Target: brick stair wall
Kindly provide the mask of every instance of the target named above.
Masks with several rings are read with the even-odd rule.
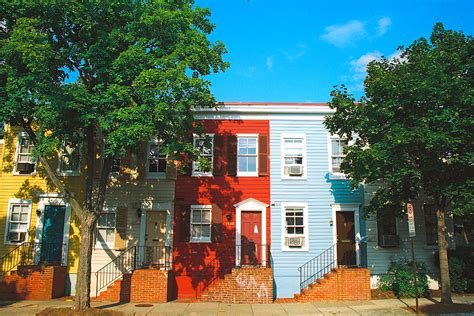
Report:
[[[303,290],[301,294],[295,294],[294,301],[299,302],[330,301],[361,300],[371,300],[370,279],[370,273],[369,269],[363,268],[338,268],[325,275],[325,277],[311,284]]]
[[[105,291],[100,292],[98,299],[99,300],[111,301],[116,302],[130,302],[131,278],[132,274],[128,273],[124,274],[122,278],[115,281],[110,285],[109,285]]]
[[[241,268],[234,268],[230,274],[226,274],[224,278],[217,281],[212,284],[201,294],[200,301],[205,302],[241,303],[256,303],[265,304],[273,302],[273,274],[271,268],[257,267],[243,267]]]

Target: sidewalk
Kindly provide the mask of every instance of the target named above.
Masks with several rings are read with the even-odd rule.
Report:
[[[93,302],[93,307],[106,310],[112,310],[121,312],[125,315],[227,315],[332,315],[336,314],[345,315],[393,315],[410,314],[415,313],[406,308],[415,305],[415,299],[388,299],[386,300],[356,301],[350,302],[304,303],[279,303],[266,305],[252,304],[197,303],[177,303],[153,304],[144,304]],[[72,301],[59,300],[42,301],[0,302],[0,315],[33,315],[49,307],[59,308],[72,306]],[[455,303],[474,304],[474,296],[454,296]],[[420,299],[420,306],[431,305],[440,300]],[[473,315],[467,313],[455,315]]]

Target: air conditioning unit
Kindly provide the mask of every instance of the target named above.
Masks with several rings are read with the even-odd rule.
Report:
[[[290,165],[292,166],[288,166],[288,174],[291,176],[301,176],[303,173],[303,166],[301,165]]]
[[[380,247],[397,247],[399,244],[399,240],[398,235],[382,235]]]
[[[303,247],[304,245],[304,243],[305,237],[285,237],[285,246],[290,247]]]
[[[16,168],[19,173],[30,173],[34,172],[35,166],[35,164],[29,163],[17,163],[17,167]]]

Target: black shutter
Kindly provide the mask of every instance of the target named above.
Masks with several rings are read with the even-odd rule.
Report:
[[[190,223],[191,217],[191,213],[190,206],[184,206],[180,208],[180,214],[178,214],[178,221],[176,221],[180,224],[178,230],[179,228],[179,237],[180,235],[179,241],[184,242],[189,242],[190,238],[191,231],[190,230],[191,226]]]
[[[269,175],[269,165],[268,160],[269,154],[268,135],[259,135],[259,166],[259,176],[265,176]]]
[[[215,243],[219,243],[222,242],[222,210],[218,205],[214,204],[212,206],[212,214],[211,235],[211,241]]]
[[[224,174],[224,136],[220,135],[215,135],[214,138],[214,142],[213,163],[213,175],[216,176],[223,176]]]

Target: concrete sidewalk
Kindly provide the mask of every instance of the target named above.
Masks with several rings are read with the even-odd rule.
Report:
[[[336,314],[345,315],[392,315],[409,314],[413,312],[405,308],[416,304],[414,299],[388,299],[382,300],[339,302],[309,303],[278,303],[266,305],[254,304],[196,303],[181,303],[147,304],[93,302],[93,307],[108,310],[113,310],[122,312],[126,315],[244,315],[332,315]],[[33,315],[49,307],[59,308],[72,306],[72,302],[63,300],[52,300],[50,301],[31,301],[9,302],[0,302],[0,315]],[[474,296],[454,296],[455,303],[474,304]],[[420,305],[432,305],[440,300],[420,299]],[[456,315],[473,315],[465,313]]]

